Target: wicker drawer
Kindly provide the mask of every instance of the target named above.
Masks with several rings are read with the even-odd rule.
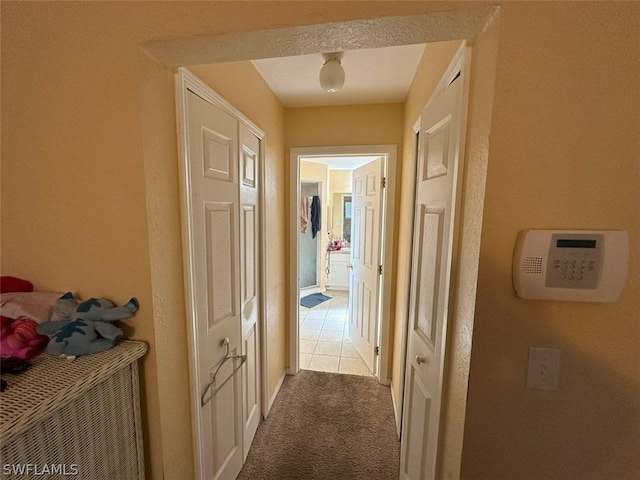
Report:
[[[43,354],[32,360],[33,367],[22,375],[6,376],[10,387],[0,395],[1,477],[5,478],[36,479],[48,478],[108,479],[144,479],[144,467],[139,400],[139,390],[137,360],[147,351],[146,343],[126,341],[107,351],[79,358],[70,362]]]

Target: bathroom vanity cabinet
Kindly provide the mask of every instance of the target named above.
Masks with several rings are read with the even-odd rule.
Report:
[[[327,278],[326,289],[342,290],[348,290],[349,286],[349,271],[348,267],[350,259],[350,252],[346,249],[342,250],[332,251],[329,252],[329,268],[330,272]]]

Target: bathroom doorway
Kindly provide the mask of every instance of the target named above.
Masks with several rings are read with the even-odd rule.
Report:
[[[369,146],[365,147],[323,147],[292,150],[292,194],[292,223],[297,238],[291,238],[292,252],[298,250],[290,273],[298,285],[296,299],[290,316],[293,320],[290,339],[291,364],[289,374],[303,369],[371,376],[376,376],[381,383],[388,383],[388,340],[389,328],[380,319],[389,317],[381,313],[387,308],[390,288],[384,270],[384,240],[393,218],[389,218],[390,184],[391,170],[395,170],[395,146]],[[378,191],[380,209],[354,212],[354,170],[373,162],[378,166],[379,173],[374,181],[361,181],[358,188]],[[379,245],[371,255],[368,247],[370,270],[376,270],[367,291],[362,288],[353,290],[353,285],[361,286],[360,277],[354,277],[354,265],[363,264],[363,255],[358,255],[358,239],[364,244],[374,237]],[[315,192],[319,201],[319,224],[315,225],[317,236],[313,238],[312,217],[318,222],[318,215],[312,215],[310,210]],[[363,325],[354,321],[358,312],[370,322],[362,333],[350,324]],[[319,276],[315,285],[309,285],[314,267]],[[376,217],[375,224],[368,221]],[[314,250],[318,254],[311,259]]]

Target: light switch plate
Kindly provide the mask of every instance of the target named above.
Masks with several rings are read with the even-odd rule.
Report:
[[[560,350],[556,349],[539,347],[531,347],[529,353],[529,359],[527,379],[527,387],[532,389],[551,390],[556,390],[558,386],[560,363]]]

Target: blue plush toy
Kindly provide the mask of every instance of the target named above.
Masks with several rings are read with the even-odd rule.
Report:
[[[51,336],[46,352],[58,356],[62,354],[74,356],[95,353],[111,348],[117,339],[123,335],[123,330],[115,326],[111,322],[133,316],[140,306],[134,297],[125,306],[117,307],[109,300],[92,298],[82,302],[78,302],[69,291],[55,302],[54,311],[64,320],[41,323],[38,327],[38,333]]]

